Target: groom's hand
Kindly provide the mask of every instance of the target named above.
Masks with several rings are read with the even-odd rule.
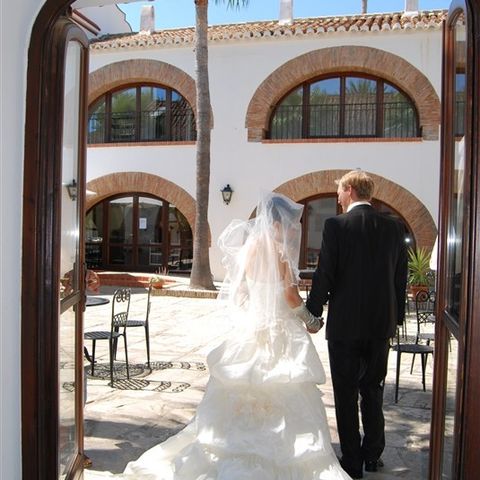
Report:
[[[316,333],[322,329],[324,325],[324,321],[323,316],[321,319],[320,317],[318,324],[313,327],[309,328],[307,328],[307,331],[311,334],[312,334]]]

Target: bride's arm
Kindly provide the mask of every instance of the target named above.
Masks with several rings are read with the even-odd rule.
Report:
[[[290,270],[286,264],[282,263],[284,274],[283,278],[284,280],[284,293],[285,299],[290,308],[295,308],[299,306],[303,301],[299,293],[298,286],[293,282],[292,277]]]
[[[323,319],[312,315],[307,309],[299,293],[298,286],[294,283],[292,273],[289,267],[286,263],[282,262],[280,269],[283,274],[284,286],[284,294],[286,302],[293,311],[295,315],[303,321],[310,333],[317,333],[323,326]]]

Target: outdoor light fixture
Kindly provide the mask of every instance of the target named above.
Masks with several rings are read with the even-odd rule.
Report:
[[[72,201],[75,201],[77,198],[77,184],[74,178],[71,183],[67,184],[66,186],[68,193],[69,196]]]
[[[226,205],[228,205],[230,202],[232,197],[233,191],[229,184],[227,184],[221,191],[223,200]]]

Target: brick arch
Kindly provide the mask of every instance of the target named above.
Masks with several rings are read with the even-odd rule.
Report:
[[[87,195],[86,204],[86,211],[104,199],[119,194],[125,194],[137,192],[146,193],[159,197],[174,205],[185,217],[194,233],[196,205],[195,199],[187,192],[177,185],[161,177],[147,173],[141,172],[117,172],[93,179],[87,183],[87,190],[95,193],[91,195]]]
[[[153,83],[160,83],[176,90],[187,100],[196,115],[196,89],[195,80],[184,71],[170,64],[158,60],[136,59],[115,62],[104,66],[90,73],[89,78],[88,105],[105,93],[120,86],[130,83],[140,83],[144,82]],[[211,127],[213,127],[213,113],[211,109]]]
[[[359,46],[341,46],[316,50],[299,56],[285,63],[269,75],[259,86],[253,96],[247,109],[246,122],[249,141],[260,141],[265,137],[272,108],[287,92],[296,86],[316,76],[332,73],[355,72],[360,72],[383,78],[401,88],[414,102],[418,112],[423,138],[427,140],[437,140],[438,136],[441,112],[440,101],[432,85],[426,76],[415,67],[404,59],[394,54],[375,48]]]
[[[412,231],[417,246],[432,249],[437,235],[437,229],[430,213],[420,200],[407,190],[401,186],[385,178],[369,172],[375,183],[374,198],[379,200],[390,206],[401,215]],[[340,178],[350,170],[324,170],[310,173],[293,179],[279,186],[275,191],[284,194],[296,202],[318,194],[336,192],[335,180]]]

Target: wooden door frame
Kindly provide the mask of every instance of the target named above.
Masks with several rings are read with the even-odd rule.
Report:
[[[71,0],[47,0],[37,17],[33,26],[28,53],[23,200],[21,326],[22,478],[26,480],[51,480],[58,477],[59,378],[58,365],[58,342],[59,294],[60,277],[59,270],[59,245],[61,226],[58,214],[61,204],[61,176],[65,58],[66,46],[70,40],[77,40],[84,44],[85,35],[79,36],[77,27],[67,20]],[[81,475],[83,460],[83,375],[76,373],[76,421],[78,429],[78,450],[73,469]],[[80,97],[85,99],[82,107],[86,108],[86,87],[88,79],[88,70],[82,67],[81,74]],[[85,190],[85,171],[80,164],[79,171],[78,188],[80,193]],[[76,361],[82,366],[81,338],[76,340]],[[80,118],[80,140],[85,137],[85,118]],[[79,290],[84,291],[84,275],[80,275]],[[83,211],[82,194],[79,194],[79,212]]]
[[[463,454],[460,460],[462,467],[461,473],[463,478],[474,478],[480,470],[480,455],[478,455],[478,445],[480,445],[480,429],[471,427],[480,425],[480,411],[478,407],[478,400],[480,396],[480,343],[480,199],[480,51],[480,6],[477,0],[467,0],[467,8],[470,25],[468,31],[468,40],[470,44],[467,53],[467,63],[471,69],[470,87],[472,94],[472,102],[468,102],[473,109],[469,110],[472,128],[469,148],[471,157],[471,185],[472,199],[469,211],[470,217],[469,243],[471,247],[469,253],[469,285],[466,293],[468,300],[466,321],[465,370],[465,392],[463,404],[464,414],[463,425],[471,428],[464,428],[462,434]]]
[[[467,10],[467,88],[465,142],[465,216],[464,241],[465,245],[462,276],[461,316],[463,320],[457,327],[445,312],[446,302],[445,282],[440,278],[437,299],[436,349],[435,356],[430,451],[429,480],[436,480],[441,477],[442,471],[447,379],[449,326],[459,340],[453,462],[453,478],[465,480],[475,477],[480,470],[480,457],[477,451],[480,440],[480,430],[471,426],[480,424],[478,401],[480,397],[480,352],[478,348],[480,340],[480,249],[480,212],[479,208],[480,194],[480,144],[479,140],[480,130],[480,6],[474,0],[454,0],[451,4],[451,14],[464,2]],[[446,149],[449,139],[454,137],[453,122],[446,119],[453,118],[452,105],[445,101],[442,107],[442,137],[441,192],[449,191],[451,158],[452,152]],[[441,195],[440,204],[439,237],[439,276],[447,272],[446,258],[448,219],[448,199]],[[444,91],[451,93],[452,65],[444,61],[442,78]],[[449,57],[454,54],[455,44],[444,31],[444,50]]]

